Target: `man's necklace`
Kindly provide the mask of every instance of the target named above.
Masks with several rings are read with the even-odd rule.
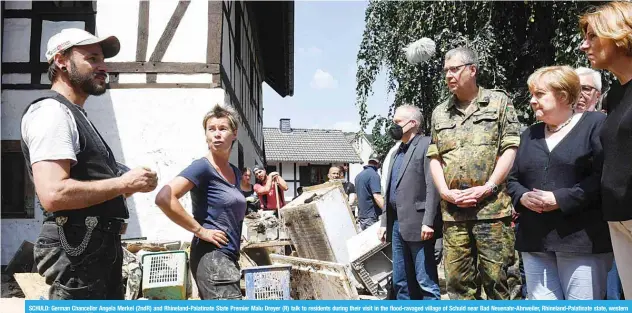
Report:
[[[548,131],[551,133],[555,133],[559,131],[566,126],[571,122],[574,114],[572,114],[565,122],[558,126],[555,130],[551,129],[551,128],[547,123],[546,127],[547,131]]]

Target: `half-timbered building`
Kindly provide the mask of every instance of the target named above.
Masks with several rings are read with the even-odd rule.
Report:
[[[155,192],[195,159],[203,156],[207,151],[202,122],[203,115],[216,103],[234,106],[242,119],[230,162],[241,167],[264,162],[262,82],[266,83],[282,96],[293,96],[293,63],[294,5],[293,1],[259,2],[194,0],[190,1],[163,0],[157,1],[117,1],[2,1],[1,6],[2,93],[1,99],[2,178],[1,264],[7,264],[24,239],[32,242],[38,234],[42,220],[42,213],[34,198],[33,186],[28,177],[20,149],[20,120],[24,108],[50,86],[44,54],[48,39],[63,28],[82,28],[99,36],[116,35],[122,44],[118,55],[107,60],[110,90],[102,96],[88,98],[85,107],[88,115],[111,147],[117,159],[130,167],[149,166],[159,173],[159,185],[156,191],[145,194],[137,194],[127,200],[131,217],[126,238],[143,237],[159,240],[190,240],[191,235],[167,219],[154,202]],[[188,210],[191,206],[188,196],[184,201]]]

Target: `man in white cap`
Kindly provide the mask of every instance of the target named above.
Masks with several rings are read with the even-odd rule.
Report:
[[[127,170],[117,163],[111,150],[88,118],[83,106],[89,95],[102,95],[106,90],[107,70],[103,59],[115,56],[120,50],[119,40],[115,37],[98,38],[82,29],[65,29],[48,40],[46,55],[49,64],[48,75],[52,83],[52,89],[29,104],[23,114],[21,124],[22,150],[35,186],[36,196],[45,212],[45,219],[34,248],[34,256],[38,271],[50,286],[49,299],[123,299],[122,270],[123,251],[121,245],[121,236],[125,231],[129,214],[124,198],[136,192],[148,192],[154,190],[157,184],[157,174],[145,168]]]

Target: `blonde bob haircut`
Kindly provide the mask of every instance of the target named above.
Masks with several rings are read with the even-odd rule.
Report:
[[[569,66],[551,66],[547,67],[544,67],[537,70],[529,76],[527,83],[530,91],[534,93],[538,86],[543,87],[551,91],[558,97],[565,96],[570,106],[573,107],[579,99],[581,92],[581,86],[579,77],[573,68]]]
[[[609,2],[589,11],[580,17],[579,24],[582,34],[585,34],[589,24],[598,37],[612,40],[619,49],[625,51],[626,55],[632,56],[632,3],[628,2]]]
[[[238,129],[238,125],[239,121],[238,116],[234,109],[229,106],[223,106],[216,104],[204,117],[202,126],[206,131],[206,126],[209,119],[214,118],[227,118],[229,122],[229,127],[234,134]]]

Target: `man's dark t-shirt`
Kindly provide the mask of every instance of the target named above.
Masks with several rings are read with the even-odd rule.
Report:
[[[203,158],[196,160],[179,174],[193,183],[196,186],[190,191],[191,195],[193,210],[193,215],[196,221],[206,229],[220,230],[226,233],[228,240],[228,244],[218,250],[228,255],[232,260],[238,260],[240,248],[240,244],[242,225],[246,211],[246,201],[239,187],[241,176],[240,172],[236,167],[231,164],[236,178],[236,184],[232,185],[220,175],[207,158]],[[193,244],[199,243],[201,239],[194,237]]]
[[[343,182],[343,188],[345,192],[346,195],[348,196],[353,193],[356,193],[356,189],[353,183],[349,182]]]
[[[380,178],[375,167],[373,166],[365,166],[364,170],[356,176],[355,182],[358,201],[358,218],[377,218],[382,214],[382,210],[378,207],[373,198],[373,194],[380,193],[381,189]]]

